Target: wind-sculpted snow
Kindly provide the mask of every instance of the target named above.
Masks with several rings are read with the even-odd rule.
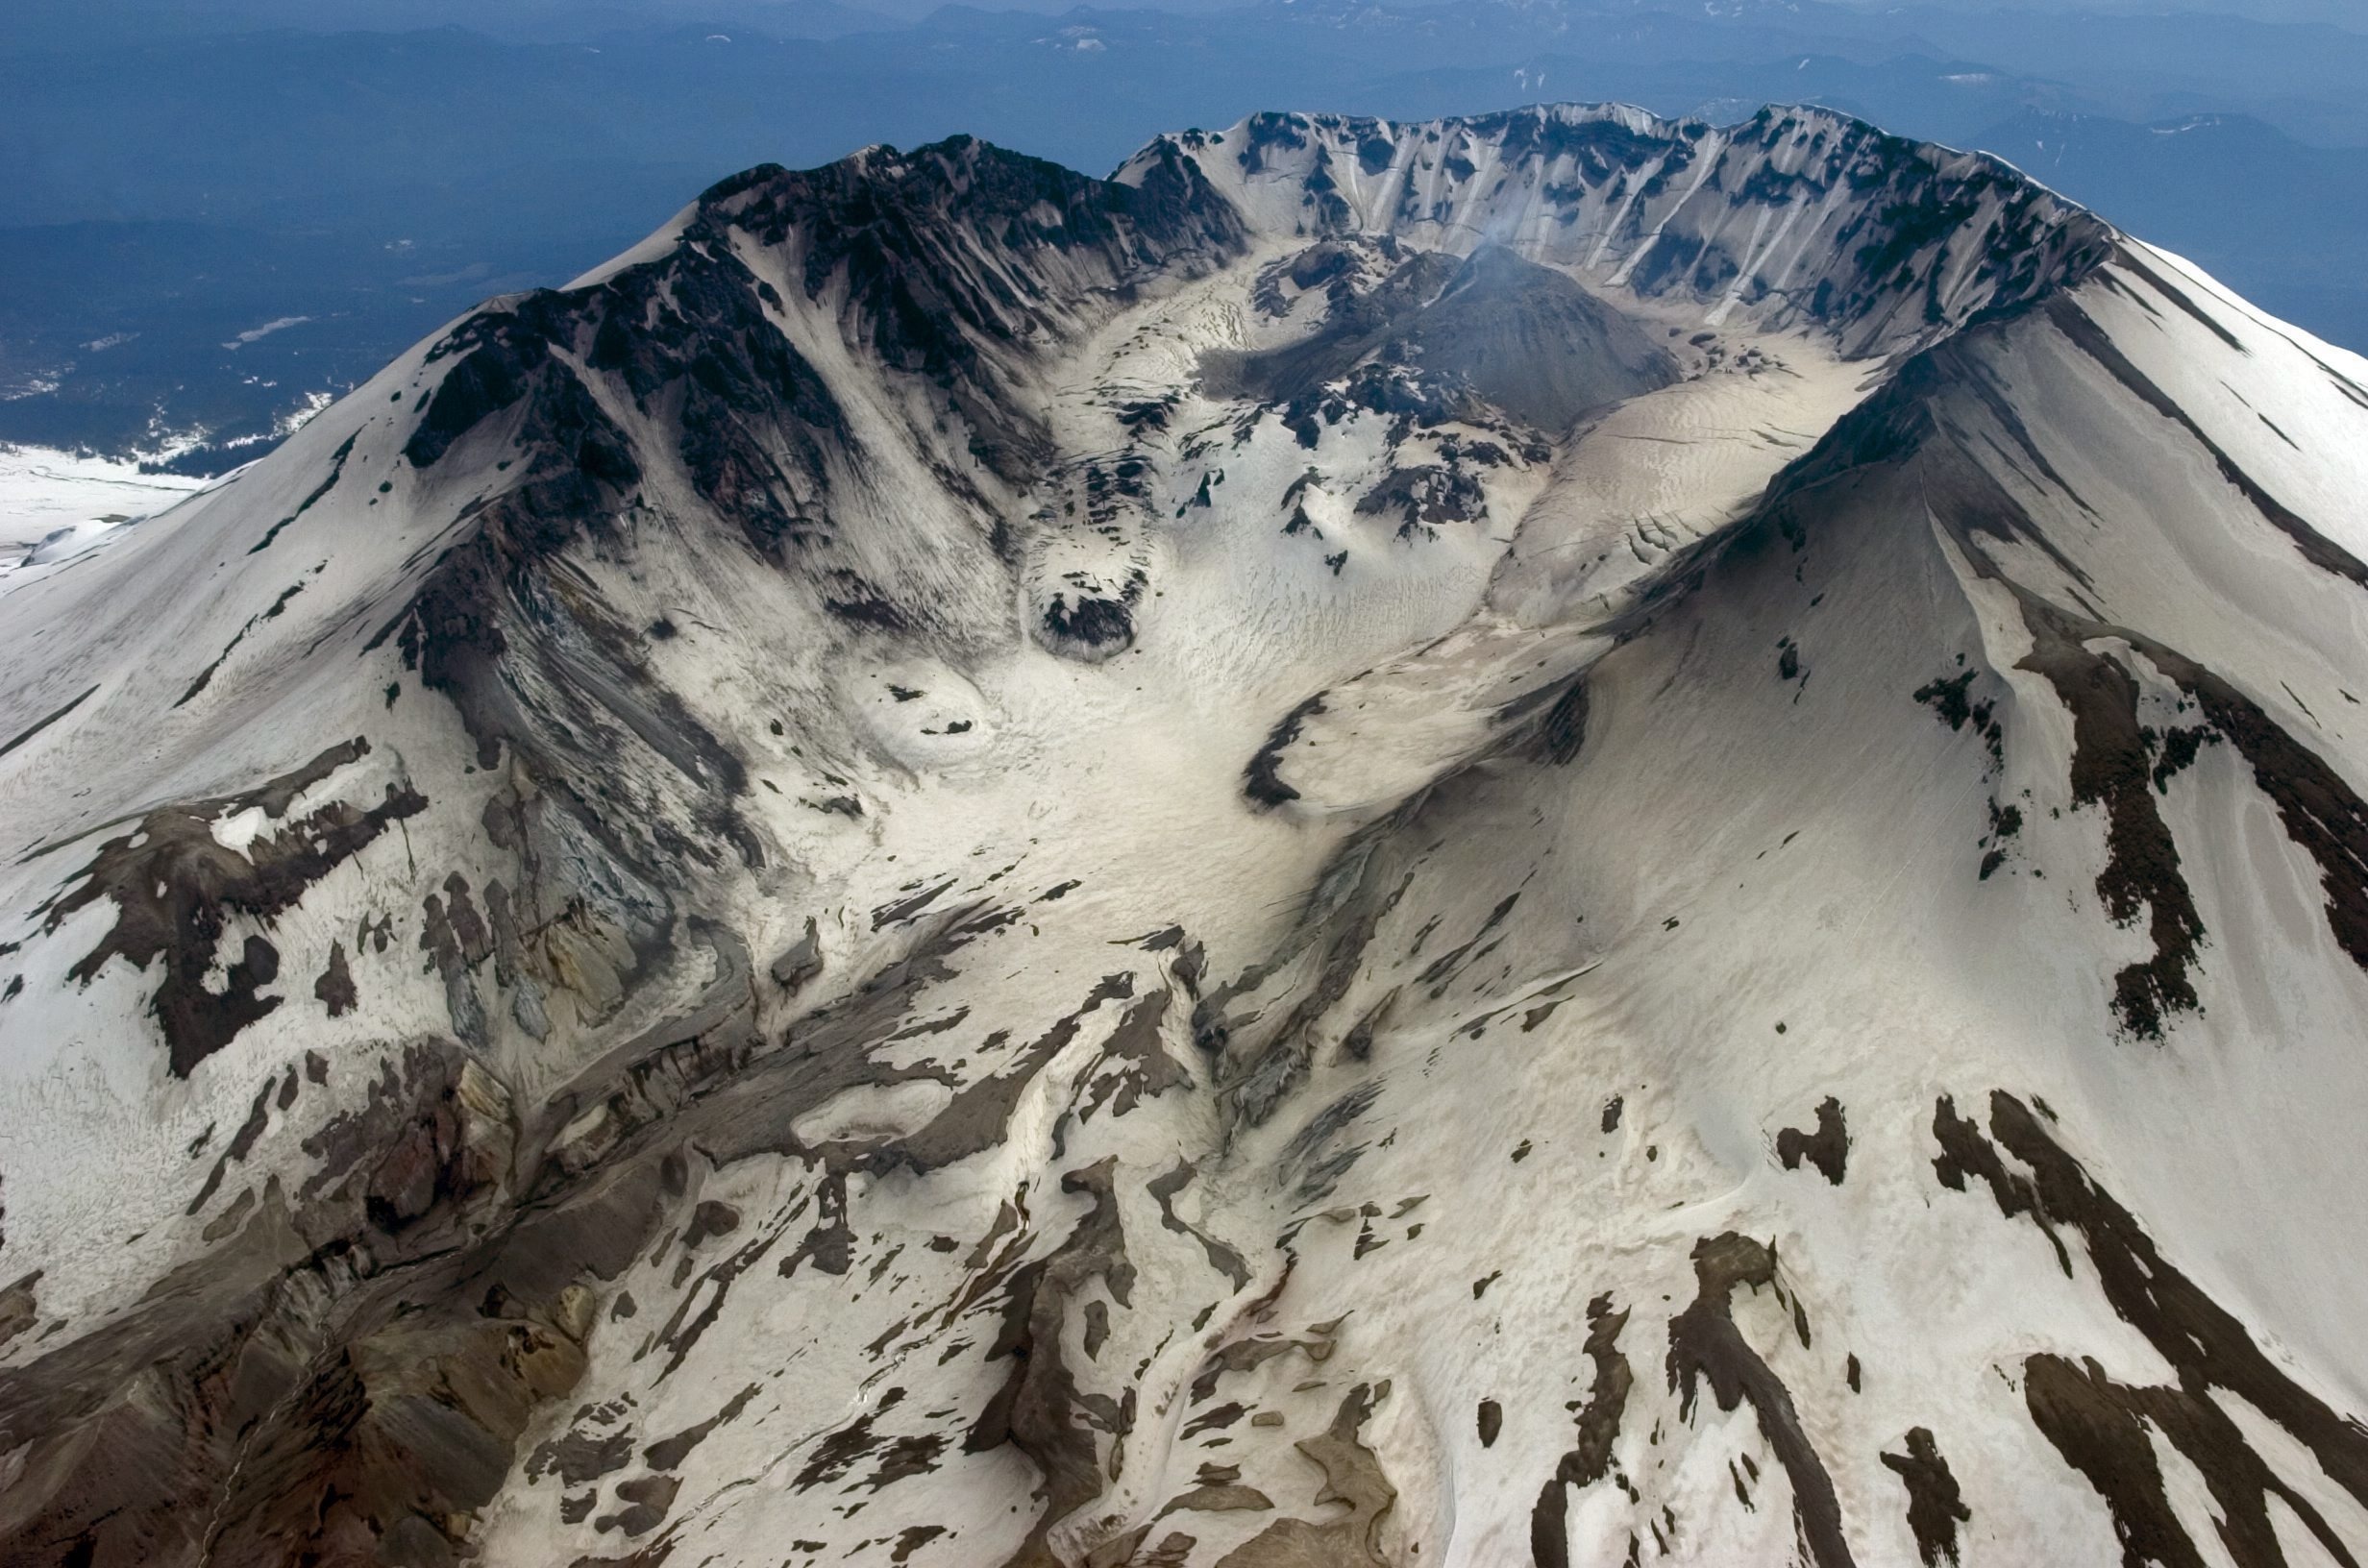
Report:
[[[0,623],[0,1559],[32,1564],[1134,1565],[2354,1563],[2368,1556],[2368,1428],[2355,1309],[2368,1284],[2355,1130],[2368,1084],[2367,371],[2000,165],[1799,110],[1723,129],[1566,107],[1423,125],[1285,114],[1160,138],[1102,183],[967,140],[727,180],[640,247],[568,287],[496,300],[411,352],[234,480],[12,585]]]

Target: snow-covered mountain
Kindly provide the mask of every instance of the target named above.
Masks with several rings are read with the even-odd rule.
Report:
[[[0,1556],[12,1563],[1185,1565],[2355,1563],[2368,1555],[2368,1233],[2357,1130],[2368,1081],[2368,370],[1996,163],[1797,110],[1724,129],[1561,107],[1422,125],[1275,114],[1156,140],[1103,183],[967,140],[728,180],[628,256],[565,289],[496,300],[407,355],[234,479],[12,590],[0,625]]]

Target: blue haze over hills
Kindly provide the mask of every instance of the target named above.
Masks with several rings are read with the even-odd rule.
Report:
[[[708,184],[751,163],[820,163],[875,141],[907,146],[961,132],[1101,173],[1154,133],[1284,107],[1410,118],[1554,100],[1629,100],[1665,114],[1740,119],[1766,101],[1827,103],[1907,135],[1992,150],[2129,230],[2192,257],[2265,307],[2353,349],[2368,345],[2368,9],[2350,0],[2221,0],[2215,5],[1816,4],[1814,0],[1289,0],[1047,11],[813,0],[627,0],[595,6],[329,3],[16,0],[0,30],[0,440],[124,452],[204,430],[180,466],[207,473],[251,458],[308,393],[339,390],[484,295],[563,280],[633,242]]]

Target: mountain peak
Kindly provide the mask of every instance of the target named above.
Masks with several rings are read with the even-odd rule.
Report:
[[[1828,110],[1773,109],[1727,128],[1599,105],[1418,122],[1278,113],[1155,138],[1103,182],[967,138],[724,180],[646,242],[567,287],[496,299],[413,349],[233,480],[10,584],[0,637],[0,1556],[37,1564],[876,1562],[922,1567],[1640,1560],[2016,1563],[2063,1559],[2368,1551],[2368,1452],[2349,1367],[2368,1243],[2343,1162],[2368,1078],[2368,745],[2358,728],[2368,371],[1991,159],[1904,141]]]
[[[1649,293],[1678,288],[1735,306],[1778,300],[1777,325],[1809,320],[1844,337],[1848,354],[1886,354],[1913,339],[1929,340],[1987,309],[2016,306],[2080,281],[2111,248],[2111,229],[1994,158],[1907,141],[1829,109],[1770,107],[1734,127],[1662,120],[1626,105],[1556,105],[1408,125],[1333,115],[1255,114],[1223,132],[1157,138],[1149,151],[1193,157],[1214,187],[1269,222],[1295,204],[1300,225],[1414,234],[1477,227],[1488,238],[1517,237],[1593,261],[1617,255],[1612,284]],[[1785,213],[1784,250],[1771,250],[1762,215]]]

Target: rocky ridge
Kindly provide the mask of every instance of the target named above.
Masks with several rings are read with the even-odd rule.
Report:
[[[640,248],[569,287],[492,302],[395,363],[251,471],[9,596],[0,896],[0,1540],[23,1562],[1085,1563],[1737,1562],[2351,1561],[2368,1547],[2368,1407],[2345,1332],[2360,1268],[2345,1143],[2368,976],[2368,761],[2357,725],[2368,373],[2003,166],[1803,110],[1723,128],[1560,107],[1421,126],[1290,114],[1159,138],[1103,183],[967,140],[726,181]]]

